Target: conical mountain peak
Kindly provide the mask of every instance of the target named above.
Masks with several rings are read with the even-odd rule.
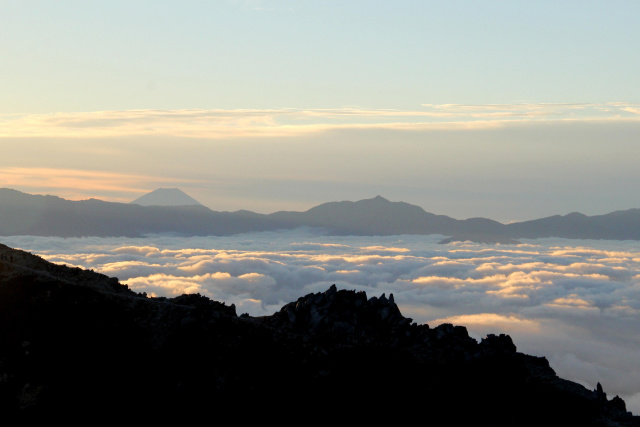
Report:
[[[131,202],[131,203],[146,206],[181,206],[200,205],[202,204],[178,188],[159,188]]]
[[[389,202],[389,200],[379,195],[378,195],[372,199],[370,199],[371,201],[380,202]]]

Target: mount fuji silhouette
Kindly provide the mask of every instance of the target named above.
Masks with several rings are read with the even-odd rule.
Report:
[[[146,194],[131,202],[131,204],[136,204],[144,206],[190,206],[195,205],[202,206],[202,204],[178,188],[160,188]]]

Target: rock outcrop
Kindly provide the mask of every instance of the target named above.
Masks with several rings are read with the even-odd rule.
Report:
[[[312,293],[282,307],[277,313],[266,317],[237,316],[235,308],[196,294],[169,298],[152,298],[134,292],[114,279],[93,272],[51,264],[36,256],[0,245],[0,408],[5,419],[68,419],[121,417],[132,414],[146,417],[187,416],[229,417],[240,422],[263,422],[272,419],[283,422],[374,421],[410,422],[416,418],[429,425],[548,425],[639,426],[640,418],[629,414],[621,398],[608,399],[601,385],[594,391],[558,377],[545,359],[521,354],[508,335],[489,335],[478,343],[463,326],[445,324],[434,327],[416,324],[401,314],[392,295],[368,298],[364,292],[337,289],[335,285],[321,293]]]

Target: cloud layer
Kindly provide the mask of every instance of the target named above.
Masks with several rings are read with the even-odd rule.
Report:
[[[201,293],[214,299],[236,304],[239,314],[264,315],[273,313],[284,304],[310,292],[324,291],[333,282],[340,288],[366,290],[369,296],[393,293],[404,315],[432,326],[445,322],[466,325],[473,337],[480,338],[489,332],[511,334],[520,352],[546,356],[559,375],[593,388],[599,380],[608,393],[623,395],[634,412],[640,412],[640,374],[637,370],[637,355],[640,350],[640,253],[635,242],[575,241],[556,239],[533,240],[523,244],[490,246],[466,243],[438,246],[439,236],[330,237],[298,232],[282,233],[259,233],[223,238],[188,238],[153,236],[143,239],[101,239],[97,238],[63,239],[20,236],[3,239],[3,243],[32,251],[53,262],[93,269],[118,278],[136,291],[159,296],[172,296],[184,293]]]

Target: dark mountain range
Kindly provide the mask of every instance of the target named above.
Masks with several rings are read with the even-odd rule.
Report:
[[[390,202],[378,195],[377,197],[356,202],[345,201],[325,203],[303,212],[276,212],[270,217],[299,226],[306,226],[323,228],[337,234],[352,235],[371,235],[373,230],[377,235],[411,234],[443,234],[438,231],[454,229],[459,221],[446,216],[427,213],[420,207],[402,202]]]
[[[174,233],[184,235],[226,235],[252,231],[262,231],[274,228],[271,221],[265,220],[264,215],[243,213],[215,212],[203,206],[145,206],[130,204],[106,202],[94,199],[79,201],[70,201],[54,196],[31,195],[8,189],[0,189],[0,235],[30,235],[67,237],[94,236],[104,237],[111,236],[139,237],[151,233]]]
[[[307,294],[268,317],[237,316],[235,308],[197,294],[169,298],[151,298],[131,291],[116,279],[89,271],[51,264],[36,256],[0,245],[0,410],[9,424],[62,420],[66,422],[144,417],[147,421],[172,417],[261,422],[270,419],[320,422],[343,421],[408,423],[418,420],[428,425],[557,426],[640,426],[640,419],[625,410],[625,402],[617,396],[609,399],[599,383],[595,391],[558,377],[545,358],[518,353],[509,335],[489,335],[480,342],[468,336],[466,328],[445,323],[436,327],[418,325],[401,315],[392,295],[368,298],[364,292],[337,290],[334,284],[324,293]]]
[[[493,220],[482,218],[459,220],[446,216],[429,213],[417,206],[402,202],[391,202],[379,196],[355,202],[346,201],[325,203],[303,212],[278,212],[266,215],[243,210],[235,212],[217,212],[200,205],[163,206],[114,203],[97,200],[69,201],[53,196],[31,195],[8,189],[0,189],[0,235],[33,235],[71,237],[80,236],[123,236],[136,237],[154,233],[173,233],[181,235],[227,235],[250,232],[310,227],[318,228],[331,235],[387,235],[408,234],[423,235],[436,234],[451,236],[443,241],[466,240],[489,243],[513,243],[519,238],[557,237],[591,239],[640,240],[640,208],[591,217],[576,213],[505,225]]]
[[[634,240],[640,240],[640,209],[631,209],[622,211],[616,211],[605,215],[587,216],[580,213],[573,213],[563,216],[557,215],[540,219],[511,224],[507,225],[509,235],[525,238],[557,237],[587,239]]]

